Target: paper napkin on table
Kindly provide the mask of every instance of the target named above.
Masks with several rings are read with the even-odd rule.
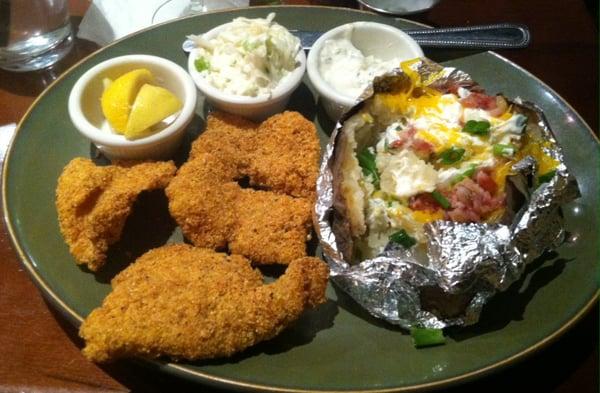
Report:
[[[4,157],[6,153],[8,147],[16,129],[16,123],[11,123],[4,125],[0,126],[0,163],[4,161]]]
[[[151,25],[197,12],[196,8],[198,4],[203,5],[206,11],[229,8],[248,6],[250,0],[167,0],[94,0],[82,20],[77,35],[80,38],[92,41],[102,46],[126,35]]]

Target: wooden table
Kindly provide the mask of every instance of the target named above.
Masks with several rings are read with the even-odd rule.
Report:
[[[11,245],[6,229],[2,225],[0,232],[0,392],[97,391],[173,391],[199,390],[203,388],[156,372],[128,361],[122,361],[106,366],[97,366],[87,361],[80,353],[82,343],[73,327],[45,302],[21,265]],[[540,0],[490,0],[484,1],[462,0],[444,0],[427,13],[410,17],[415,20],[435,26],[468,25],[507,21],[526,24],[531,28],[533,41],[527,50],[499,51],[503,55],[531,72],[553,88],[578,111],[596,133],[598,129],[598,48],[597,4],[593,1],[565,0],[551,2]],[[451,390],[455,392],[500,392],[521,391],[550,392],[597,392],[598,386],[598,306],[556,342],[519,364],[499,373]],[[0,125],[19,121],[29,106],[44,87],[71,64],[97,48],[93,43],[78,41],[75,48],[65,60],[51,71],[19,74],[0,71]],[[89,5],[90,0],[70,0],[74,25],[78,24]],[[353,1],[286,1],[285,3],[358,7]],[[0,133],[0,140],[5,141],[7,135]]]

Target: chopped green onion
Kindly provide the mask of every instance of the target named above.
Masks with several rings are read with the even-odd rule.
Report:
[[[405,248],[409,248],[416,244],[417,243],[415,239],[409,235],[407,233],[404,229],[401,229],[390,236],[390,241],[399,244]]]
[[[539,176],[538,179],[538,183],[540,184],[548,182],[555,176],[556,172],[556,170],[552,170],[548,172]]]
[[[493,154],[497,156],[500,156],[508,158],[512,158],[514,155],[516,151],[516,146],[515,146],[511,144],[494,144],[493,147]]]
[[[454,176],[451,181],[451,184],[455,184],[460,182],[466,178],[468,177],[463,174],[459,174],[455,176]]]
[[[432,196],[440,206],[444,209],[449,209],[451,206],[450,202],[438,191],[436,190],[431,193]]]
[[[475,164],[471,164],[469,168],[470,169],[465,170],[462,174],[466,177],[471,177],[475,172],[477,167]]]
[[[461,131],[476,135],[488,135],[491,125],[488,121],[484,120],[479,121],[473,120],[468,120]]]
[[[360,165],[363,170],[363,174],[366,176],[372,175],[373,179],[373,183],[376,188],[379,188],[379,182],[380,180],[376,165],[375,156],[368,148],[363,149],[357,156]]]
[[[211,69],[210,68],[210,64],[208,60],[203,57],[200,57],[194,61],[195,68],[196,68],[198,72],[200,72]]]
[[[469,168],[462,173],[457,175],[453,177],[451,183],[454,184],[458,183],[466,178],[470,178],[475,172],[477,167],[475,164],[471,164]]]
[[[411,328],[410,332],[413,339],[413,342],[416,348],[445,344],[445,339],[442,329],[418,328]]]
[[[242,45],[244,49],[246,52],[250,52],[260,46],[260,42],[256,42],[256,41],[252,43],[248,40],[246,39],[243,43]]]
[[[452,146],[452,147],[440,153],[438,158],[438,162],[445,164],[452,164],[457,162],[461,160],[465,153],[465,149]]]

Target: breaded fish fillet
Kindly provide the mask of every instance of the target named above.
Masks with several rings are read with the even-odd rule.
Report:
[[[149,251],[112,280],[113,290],[105,299],[101,307],[94,310],[83,323],[79,333],[86,343],[83,353],[88,359],[98,362],[106,362],[116,358],[134,356],[153,358],[164,355],[177,359],[195,360],[228,356],[275,336],[299,318],[303,311],[324,302],[328,273],[326,264],[315,258],[305,258],[294,261],[277,281],[264,286],[261,274],[251,268],[249,261],[240,256],[223,254],[182,244],[174,244]]]
[[[195,158],[186,162],[180,169],[165,191],[169,201],[169,211],[189,240],[197,246],[221,250],[225,249],[227,242],[236,222],[235,200],[240,189],[239,185],[233,181],[235,170],[211,154],[205,153],[196,153]]]
[[[223,250],[228,246],[231,252],[241,254],[260,264],[277,263],[288,263],[292,260],[306,255],[305,244],[310,234],[312,207],[314,201],[320,151],[320,145],[314,125],[297,112],[286,112],[273,116],[259,125],[238,116],[216,112],[208,116],[206,129],[193,144],[188,161],[179,170],[175,178],[166,191],[169,201],[169,210],[181,228],[185,236],[197,246]],[[242,189],[236,181],[248,177],[250,185],[257,186],[260,190]]]
[[[320,144],[314,124],[297,112],[288,111],[271,117],[259,125],[238,116],[216,112],[208,116],[206,129],[193,144],[190,154],[190,161],[200,153],[211,153],[228,165],[236,169],[236,178],[249,177],[251,184],[271,191],[296,197],[305,197],[314,199],[320,152]]]
[[[56,204],[61,232],[71,252],[78,264],[85,264],[91,271],[96,271],[105,263],[106,253],[110,245],[116,242],[119,238],[126,220],[137,197],[142,191],[164,188],[174,176],[176,168],[173,162],[124,163],[106,166],[96,166],[91,160],[83,158],[74,158],[64,169],[58,180],[56,192]]]
[[[286,264],[307,254],[305,244],[311,228],[311,202],[304,198],[295,198],[282,194],[241,188],[237,182],[232,181],[232,169],[210,153],[197,153],[194,159],[185,163],[166,189],[171,214],[181,228],[186,237],[196,246],[222,250],[229,246],[230,251],[244,256],[259,264],[282,263]]]
[[[285,195],[249,189],[243,189],[237,194],[236,203],[236,224],[229,241],[229,249],[232,253],[244,255],[256,263],[265,264],[281,262],[286,263],[306,255],[306,243],[312,223],[311,214],[312,202],[304,198],[295,198]]]
[[[315,191],[318,172],[318,165],[320,154],[320,146],[314,124],[303,117],[300,113],[288,111],[271,117],[263,122],[257,129],[254,146],[247,152],[248,158],[248,168],[244,174],[248,176],[252,184],[281,193],[296,197],[315,198]]]
[[[234,115],[222,112],[213,112],[207,118],[205,130],[198,139],[196,139],[192,145],[189,156],[189,160],[193,160],[195,156],[201,153],[211,153],[235,170],[236,178],[241,176],[248,164],[247,152],[253,150],[255,145],[254,139],[258,125],[244,118]]]

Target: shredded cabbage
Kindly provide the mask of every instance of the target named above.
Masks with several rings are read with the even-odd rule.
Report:
[[[241,17],[235,19],[222,31],[215,38],[208,40],[202,36],[188,36],[199,46],[195,50],[196,59],[203,59],[198,64],[204,65],[197,69],[211,85],[224,92],[237,95],[254,96],[270,94],[280,81],[296,67],[296,56],[301,47],[299,39],[291,34],[288,30],[273,21],[275,14],[271,13],[265,18],[250,19]]]

